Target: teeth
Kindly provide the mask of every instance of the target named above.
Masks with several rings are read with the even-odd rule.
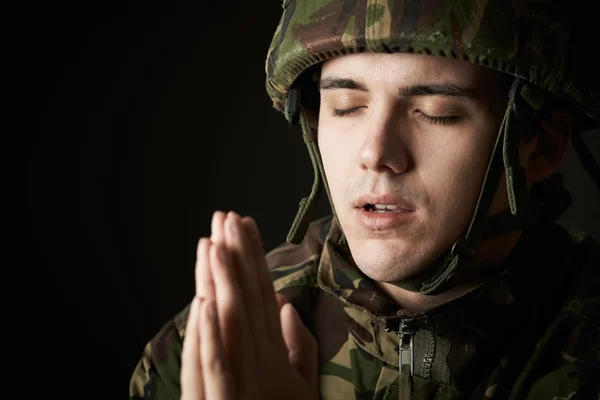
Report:
[[[379,210],[395,210],[399,207],[395,205],[376,204],[374,204],[373,207],[374,209]]]

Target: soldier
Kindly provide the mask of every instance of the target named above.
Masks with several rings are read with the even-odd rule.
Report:
[[[554,173],[571,141],[588,173],[600,188],[599,168],[582,142],[580,132],[598,126],[600,115],[600,78],[585,51],[595,48],[594,38],[583,30],[597,14],[580,12],[575,20],[569,10],[582,10],[583,5],[531,0],[367,1],[333,0],[287,0],[266,61],[267,90],[275,106],[292,123],[300,123],[316,177],[310,196],[302,201],[286,243],[265,255],[254,220],[233,213],[214,213],[211,237],[199,241],[196,271],[197,297],[149,342],[131,380],[130,398],[167,399],[309,398],[342,399],[600,399],[600,246],[592,238],[554,223],[571,202],[560,176]],[[313,222],[311,216],[321,187],[325,187],[334,215]]]

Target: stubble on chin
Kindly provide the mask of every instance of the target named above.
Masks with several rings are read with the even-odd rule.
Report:
[[[422,253],[422,249],[411,249],[401,245],[396,248],[387,248],[387,246],[375,246],[371,244],[358,241],[353,243],[351,239],[347,239],[353,259],[356,265],[361,272],[371,279],[381,282],[393,282],[403,280],[415,275],[424,270],[429,263]],[[378,239],[369,239],[372,241]]]

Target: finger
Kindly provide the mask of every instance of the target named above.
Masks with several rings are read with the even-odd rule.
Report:
[[[200,316],[202,327],[202,334],[200,338],[200,348],[204,387],[207,399],[216,400],[234,400],[234,394],[233,392],[234,384],[233,378],[226,357],[219,330],[219,323],[214,301],[208,300],[201,305]]]
[[[288,359],[291,365],[295,367],[309,385],[314,394],[318,393],[318,359],[316,339],[306,327],[295,309],[290,303],[285,303],[281,310],[281,327],[283,338],[288,349]]]
[[[204,399],[204,392],[202,376],[202,368],[200,356],[199,317],[199,307],[200,299],[195,297],[190,307],[182,351],[180,380],[181,382],[181,400],[200,400]]]
[[[224,241],[224,230],[223,232],[224,222],[227,214],[222,211],[216,211],[213,216],[211,223],[211,242],[220,242]]]
[[[282,349],[284,345],[281,334],[281,328],[280,315],[272,281],[269,275],[268,268],[266,261],[264,248],[257,225],[253,218],[249,217],[245,220],[245,226],[248,230],[253,244],[251,246],[255,253],[254,255],[257,265],[256,276],[258,281],[259,289],[264,307],[266,318],[267,330],[267,334],[272,343]]]
[[[249,326],[236,276],[231,265],[231,258],[224,243],[215,243],[210,250],[210,260],[211,272],[214,279],[216,306],[218,316],[221,340],[231,366],[232,374],[235,382],[244,385],[248,374],[255,370],[256,365],[253,344],[254,338]]]
[[[242,225],[241,218],[236,213],[232,212],[228,214],[225,223],[225,240],[237,266],[238,280],[244,304],[246,306],[247,316],[255,340],[254,345],[257,350],[257,354],[265,354],[267,347],[271,347],[267,333],[265,312],[257,276],[258,274],[255,257],[250,238],[247,232]]]
[[[210,270],[209,259],[209,251],[211,244],[209,238],[201,238],[198,245],[195,272],[196,296],[198,296],[207,299],[214,299],[214,284]]]

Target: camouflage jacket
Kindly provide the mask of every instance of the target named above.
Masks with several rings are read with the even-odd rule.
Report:
[[[330,217],[312,223],[302,245],[285,244],[271,251],[267,256],[275,289],[292,302],[319,343],[320,391],[323,399],[600,399],[600,245],[593,239],[553,224],[538,225],[525,230],[518,244],[505,261],[506,272],[494,282],[488,282],[452,301],[419,313],[410,313],[400,309],[359,272],[342,246],[337,245],[341,231]],[[188,308],[186,307],[148,343],[131,379],[130,399],[178,399],[180,395],[179,379],[181,351]],[[401,352],[405,368],[399,368]]]

